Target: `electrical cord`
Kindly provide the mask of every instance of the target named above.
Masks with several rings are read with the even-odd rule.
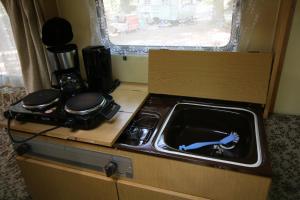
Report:
[[[10,131],[11,131],[10,124],[11,126],[11,118],[8,118],[7,125],[7,133],[12,142],[15,143],[21,144],[33,139],[46,133],[53,130],[60,128],[60,126],[56,126],[42,131],[37,133],[33,133],[34,135],[22,140],[18,140],[14,139]],[[29,133],[24,131],[19,131],[18,129],[18,132]]]

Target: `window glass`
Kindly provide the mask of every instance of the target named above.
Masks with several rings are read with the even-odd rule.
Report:
[[[120,50],[130,50],[130,48],[153,47],[164,47],[173,49],[180,48],[193,49],[198,48],[232,50],[236,44],[237,38],[232,38],[237,35],[238,30],[236,24],[239,24],[239,18],[237,14],[238,10],[238,5],[236,0],[104,0],[98,2],[99,17],[102,18],[100,25],[102,42],[112,48],[116,48]]]
[[[0,2],[0,33],[1,37],[0,48],[0,86],[5,85],[19,86],[23,86],[23,81],[21,73],[21,69],[19,59],[14,40],[12,32],[9,18],[2,4]]]

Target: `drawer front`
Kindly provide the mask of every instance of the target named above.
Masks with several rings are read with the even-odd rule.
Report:
[[[33,200],[80,200],[84,199],[87,200],[118,200],[117,193],[115,183],[112,179],[96,174],[69,168],[54,164],[39,161],[31,159],[26,159],[20,158],[18,162],[21,168],[27,187],[33,198]]]
[[[140,184],[138,184],[126,181],[118,181],[117,183],[119,195],[119,200],[142,200],[140,199],[147,200],[209,200],[204,198],[180,193],[162,189],[144,185]]]

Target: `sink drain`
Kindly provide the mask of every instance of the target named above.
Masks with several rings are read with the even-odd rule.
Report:
[[[218,145],[223,149],[228,150],[234,149],[236,146],[236,145],[239,141],[239,135],[235,132],[231,132],[236,135],[236,138],[238,138],[237,140],[234,140],[234,141],[227,144],[222,144]]]

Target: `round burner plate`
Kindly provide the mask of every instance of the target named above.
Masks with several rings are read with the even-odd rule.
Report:
[[[49,89],[43,89],[45,90],[41,90],[31,93],[25,97],[22,101],[23,103],[23,107],[30,110],[36,109],[41,110],[45,109],[59,101],[60,92],[59,90]]]
[[[67,101],[65,105],[65,109],[68,113],[73,114],[83,115],[88,114],[97,110],[101,109],[106,104],[106,100],[103,96],[103,95],[99,93],[90,92],[88,93],[82,93],[75,96],[71,98]]]

